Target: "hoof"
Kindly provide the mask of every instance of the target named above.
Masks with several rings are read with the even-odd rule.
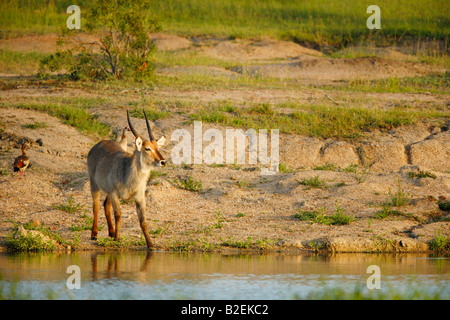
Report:
[[[91,236],[91,240],[97,240],[97,237],[95,236]]]

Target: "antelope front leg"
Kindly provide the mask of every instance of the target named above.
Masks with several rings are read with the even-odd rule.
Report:
[[[97,223],[98,219],[99,205],[100,192],[98,191],[92,191],[91,194],[92,194],[93,204],[93,224],[91,232],[91,240],[95,240],[97,239],[98,229]]]
[[[136,205],[137,213],[141,229],[144,234],[144,235],[146,242],[148,248],[153,248],[154,246],[150,238],[149,234],[147,230],[147,226],[145,218],[145,208],[146,210],[145,203],[145,197],[144,199],[136,200]]]

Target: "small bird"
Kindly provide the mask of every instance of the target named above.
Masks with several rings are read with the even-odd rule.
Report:
[[[21,175],[20,179],[22,179],[24,175],[25,169],[30,166],[30,162],[29,158],[26,153],[25,148],[26,150],[27,146],[26,144],[23,144],[21,149],[22,151],[22,155],[19,156],[15,159],[13,167],[14,167],[14,172],[20,171],[19,172],[20,176]]]
[[[119,141],[119,143],[124,150],[127,151],[127,137],[126,132],[131,130],[127,127],[126,126],[123,130],[122,135]]]

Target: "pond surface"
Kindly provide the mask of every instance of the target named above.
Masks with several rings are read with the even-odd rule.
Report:
[[[69,254],[41,254],[0,254],[0,299],[213,299],[243,299],[266,300],[342,298],[411,299],[450,299],[450,257],[433,257],[426,255],[351,254],[317,255],[297,255],[277,254],[255,255],[187,254],[156,252],[152,253],[142,252],[81,252]],[[379,267],[379,279],[377,271],[368,271],[368,267],[373,265]],[[367,285],[369,279],[370,285],[380,284],[380,289],[369,289]],[[68,268],[75,265],[78,271]],[[73,288],[78,282],[80,289]]]

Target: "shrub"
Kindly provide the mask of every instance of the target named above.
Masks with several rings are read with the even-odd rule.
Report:
[[[81,43],[70,49],[61,50],[41,60],[41,69],[53,71],[64,69],[68,70],[72,79],[88,78],[103,79],[109,77],[121,78],[130,77],[138,79],[147,78],[151,75],[153,70],[150,56],[155,47],[148,34],[160,30],[160,26],[157,20],[148,15],[148,10],[151,6],[151,1],[147,0],[138,1],[126,0],[113,0],[107,1],[97,0],[94,4],[87,8],[85,28],[89,33],[99,35],[101,39],[92,43]],[[75,41],[78,30],[63,29],[56,44],[62,45],[66,43]]]
[[[444,211],[450,212],[450,201],[439,200],[438,203],[439,208]]]
[[[441,231],[439,230],[437,230],[435,237],[429,243],[430,249],[435,251],[448,250],[450,249],[450,243],[447,239],[447,237],[441,235]]]
[[[293,216],[303,221],[308,221],[328,225],[346,225],[354,221],[354,218],[345,213],[343,209],[340,206],[338,202],[336,205],[336,213],[330,216],[325,216],[325,209],[321,208],[318,212],[317,210],[313,211],[301,211]]]
[[[40,231],[27,232],[24,227],[20,226],[19,227],[15,226],[13,232],[7,237],[6,244],[9,250],[14,251],[24,251],[28,252],[41,251],[51,251],[55,249],[55,244],[49,236],[53,236],[50,231],[42,229],[42,227]]]

